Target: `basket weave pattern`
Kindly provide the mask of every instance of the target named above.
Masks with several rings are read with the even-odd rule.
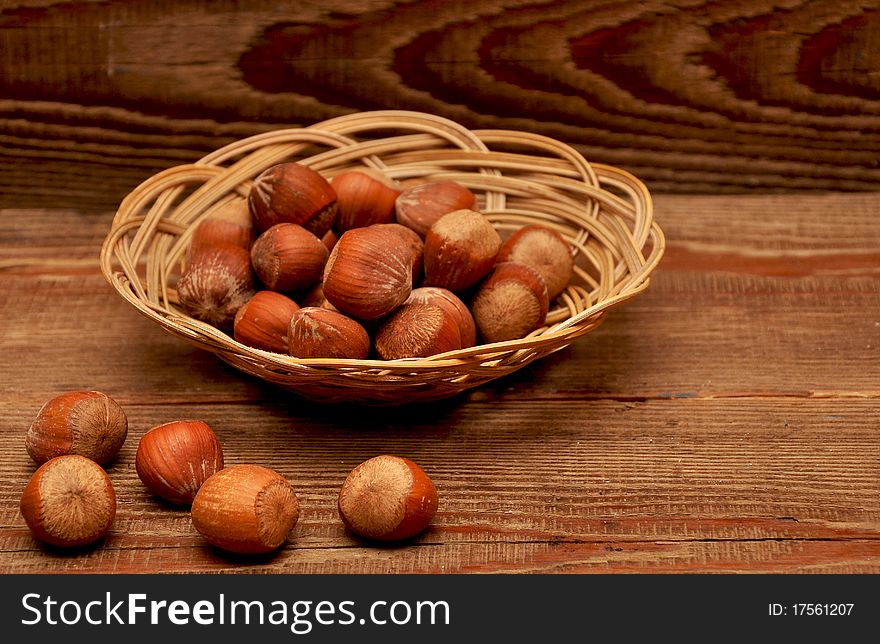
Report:
[[[621,169],[589,162],[571,147],[547,137],[508,130],[469,130],[445,118],[416,112],[378,111],[343,116],[307,127],[279,130],[247,138],[218,149],[195,163],[172,167],[147,179],[122,201],[101,250],[101,267],[106,279],[131,305],[176,337],[213,353],[240,370],[321,402],[349,401],[380,404],[400,404],[448,397],[505,375],[566,346],[600,325],[609,309],[632,298],[646,288],[665,247],[662,231],[653,219],[651,195],[641,181]],[[247,196],[254,177],[268,167],[286,161],[296,161],[317,170],[327,178],[353,168],[373,167],[398,180],[421,178],[458,181],[477,196],[476,206],[504,236],[526,224],[540,224],[557,230],[571,245],[576,264],[574,280],[551,306],[544,326],[522,339],[481,345],[429,357],[395,360],[300,359],[246,347],[218,329],[188,316],[177,306],[174,287],[195,225],[231,200]]]

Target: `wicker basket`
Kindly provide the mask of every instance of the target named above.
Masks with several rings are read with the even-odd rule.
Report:
[[[377,404],[397,404],[445,398],[510,373],[565,346],[599,326],[609,309],[643,292],[664,251],[664,236],[652,217],[652,202],[646,187],[631,174],[613,167],[589,163],[569,146],[549,138],[522,132],[498,130],[469,130],[447,119],[417,112],[379,111],[348,115],[306,127],[269,132],[232,143],[191,164],[172,167],[147,179],[122,201],[102,248],[101,267],[106,278],[137,310],[183,340],[212,352],[242,371],[298,393],[305,398],[325,402],[348,401]],[[545,326],[522,339],[488,344],[424,358],[394,360],[300,359],[246,347],[219,330],[186,315],[177,307],[174,287],[195,224],[229,200],[246,196],[254,177],[273,164],[294,160],[309,166],[328,177],[353,167],[373,167],[398,180],[418,178],[451,179],[465,185],[477,195],[477,205],[503,236],[526,224],[539,223],[559,231],[570,243],[576,260],[576,278],[550,308]]]

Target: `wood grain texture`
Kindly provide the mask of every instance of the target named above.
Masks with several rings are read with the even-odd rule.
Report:
[[[143,178],[170,165],[190,161],[237,138],[279,127],[307,124],[354,111],[382,108],[414,109],[444,115],[470,127],[520,129],[547,134],[578,147],[588,159],[625,167],[646,180],[655,192],[703,192],[875,190],[880,174],[879,3],[793,0],[718,3],[701,0],[596,1],[488,0],[479,4],[460,2],[339,0],[281,5],[271,0],[97,1],[22,0],[3,3],[0,13],[0,206],[111,208]]]
[[[253,405],[188,405],[175,408],[177,415],[202,418],[216,430],[231,463],[257,462],[273,466],[295,485],[304,511],[288,547],[266,559],[231,557],[207,547],[191,526],[187,511],[168,507],[147,494],[132,467],[136,441],[148,425],[169,415],[167,406],[129,405],[133,434],[110,470],[121,504],[112,533],[104,543],[76,556],[55,554],[36,545],[16,513],[17,497],[32,468],[25,458],[17,457],[1,490],[3,570],[82,567],[103,571],[257,569],[290,572],[538,572],[576,572],[595,568],[652,571],[693,570],[830,571],[847,572],[875,570],[880,563],[880,507],[875,489],[879,476],[877,427],[864,426],[864,417],[877,409],[874,401],[856,401],[694,400],[656,401],[636,406],[610,401],[568,401],[566,415],[546,423],[547,410],[529,400],[508,399],[449,409],[429,419],[411,410],[365,416],[356,425],[333,412],[322,417],[300,414],[279,400]],[[345,533],[335,511],[336,494],[348,471],[364,459],[388,451],[409,454],[431,475],[441,494],[440,508],[431,529],[404,547],[374,548]],[[2,409],[2,424],[23,426],[29,415]],[[4,448],[3,459],[9,464],[18,455]]]
[[[646,292],[611,314],[599,329],[565,349],[510,376],[450,400],[402,408],[369,409],[313,404],[241,374],[210,355],[187,346],[132,310],[101,278],[96,256],[111,213],[17,209],[0,212],[0,516],[0,572],[292,572],[313,573],[641,572],[880,573],[880,262],[876,261],[880,238],[875,222],[880,195],[861,194],[742,197],[657,196],[657,215],[669,239],[668,251]],[[286,547],[272,556],[249,558],[225,555],[202,542],[184,510],[167,506],[144,490],[133,468],[137,440],[153,425],[186,417],[208,421],[221,439],[229,463],[255,462],[275,468],[291,480],[301,499],[302,517]],[[35,468],[24,451],[23,434],[42,402],[64,389],[97,388],[117,398],[130,417],[130,437],[108,470],[119,497],[118,517],[107,540],[71,553],[44,548],[32,539],[17,509],[21,490]],[[410,456],[431,475],[440,492],[440,510],[429,532],[400,547],[375,547],[346,534],[335,512],[336,493],[348,472],[362,460],[384,451]]]

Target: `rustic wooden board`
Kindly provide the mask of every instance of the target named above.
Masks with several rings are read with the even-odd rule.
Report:
[[[273,128],[306,124],[356,111],[389,108],[428,111],[473,127],[537,131],[573,144],[590,159],[629,168],[658,191],[707,193],[787,190],[874,190],[880,177],[880,96],[877,79],[880,8],[875,2],[784,0],[771,5],[757,0],[721,4],[704,0],[588,3],[485,0],[481,3],[341,0],[280,5],[268,1],[196,0],[161,2],[20,0],[2,3],[0,23],[0,206],[109,208],[144,177],[177,163],[193,160],[233,140]]]
[[[98,272],[97,254],[111,215],[107,211],[7,210],[0,213],[0,512],[0,572],[562,572],[880,572],[880,300],[876,193],[814,196],[693,197],[657,196],[657,214],[671,243],[648,291],[612,314],[598,330],[568,348],[502,380],[452,400],[404,408],[356,410],[307,402],[240,373],[160,330],[119,298]],[[178,418],[203,418],[217,430],[230,463],[255,462],[277,468],[299,491],[304,513],[287,547],[272,557],[232,558],[204,545],[185,512],[151,498],[137,479],[133,463],[138,438],[151,426]],[[23,434],[41,403],[62,390],[80,388],[103,389],[123,403],[131,423],[129,440],[108,470],[119,492],[119,513],[111,535],[98,545],[68,554],[42,547],[32,539],[17,509],[20,492],[34,468],[23,450]],[[374,547],[348,535],[335,514],[336,493],[347,472],[360,461],[381,452],[406,453],[430,472],[442,494],[439,513],[430,531],[402,547]]]
[[[74,555],[51,553],[36,545],[16,514],[17,495],[33,468],[7,434],[0,457],[10,465],[0,495],[2,502],[1,570],[165,570],[266,569],[289,572],[337,572],[353,569],[369,572],[543,571],[572,572],[585,569],[820,571],[855,572],[880,568],[880,500],[876,492],[880,475],[878,426],[864,420],[877,409],[875,401],[787,401],[756,399],[655,401],[638,405],[608,401],[568,401],[566,412],[547,421],[547,408],[528,400],[507,399],[452,408],[427,418],[417,410],[362,414],[357,422],[338,413],[302,415],[279,400],[253,405],[128,405],[133,428],[131,438],[108,471],[117,488],[120,510],[112,533],[102,545]],[[287,549],[263,560],[229,557],[207,547],[192,528],[186,511],[169,507],[151,497],[139,483],[132,464],[137,441],[145,426],[172,417],[200,417],[217,431],[230,463],[255,462],[271,466],[289,478],[299,492],[304,513]],[[443,501],[432,529],[404,547],[371,548],[346,534],[335,513],[336,493],[347,472],[362,459],[387,451],[409,454],[434,477]],[[29,415],[5,406],[0,410],[4,427],[25,426]]]

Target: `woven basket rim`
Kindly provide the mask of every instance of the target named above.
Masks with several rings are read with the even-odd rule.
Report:
[[[330,372],[355,383],[359,377],[390,378],[448,371],[448,379],[462,378],[462,390],[504,374],[563,347],[597,327],[609,310],[644,292],[665,251],[665,236],[653,216],[653,204],[647,187],[633,174],[610,165],[589,162],[571,146],[546,136],[500,129],[470,130],[444,117],[404,110],[380,110],[337,117],[308,126],[275,130],[244,138],[217,149],[196,162],[172,166],[147,178],[122,200],[101,248],[100,263],[105,278],[126,301],[166,330],[221,357],[241,369],[268,380],[308,380],[313,373],[316,383]],[[397,179],[423,177],[456,179],[482,196],[481,211],[500,229],[513,229],[530,221],[542,221],[570,233],[566,238],[598,278],[583,269],[583,278],[593,281],[564,292],[552,322],[524,338],[486,344],[427,357],[392,360],[325,358],[303,359],[253,348],[235,341],[230,334],[187,316],[172,304],[167,283],[196,223],[221,201],[246,196],[252,178],[267,166],[292,158],[330,176],[351,167],[374,167]],[[392,383],[391,387],[431,386],[423,381]],[[588,287],[602,295],[592,301]],[[320,150],[305,158],[298,153]]]

